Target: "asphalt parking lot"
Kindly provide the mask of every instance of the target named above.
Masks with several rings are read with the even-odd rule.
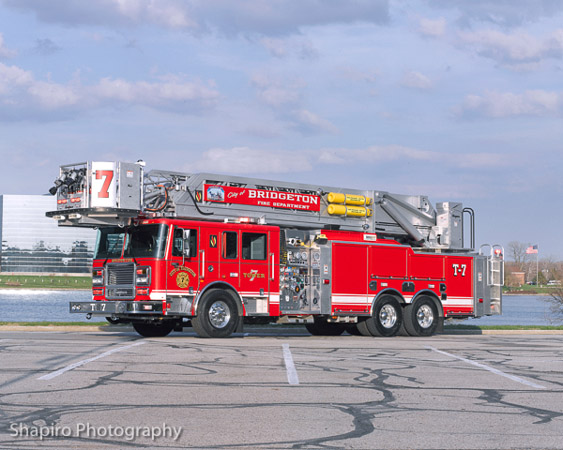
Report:
[[[219,340],[198,338],[193,333],[175,333],[165,338],[140,339],[134,332],[34,332],[0,331],[0,448],[121,448],[145,446],[153,448],[257,449],[322,448],[390,449],[563,448],[563,335],[442,335],[426,338],[311,337],[298,329],[273,333],[248,330],[245,335]]]

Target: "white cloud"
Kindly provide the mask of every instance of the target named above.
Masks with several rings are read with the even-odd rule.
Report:
[[[482,56],[492,59],[500,63],[517,68],[522,67],[522,64],[532,63],[536,63],[548,58],[562,59],[563,55],[563,29],[557,29],[549,35],[539,38],[522,31],[511,33],[505,33],[495,30],[483,30],[472,32],[460,32],[459,37],[462,44],[472,47]]]
[[[423,90],[427,90],[432,88],[432,83],[430,79],[424,75],[419,72],[414,71],[410,71],[405,73],[401,81],[401,85],[407,87],[415,89]]]
[[[334,133],[338,132],[337,127],[329,121],[306,109],[300,109],[302,110],[297,110],[292,113],[292,117],[294,121],[294,127],[304,134],[324,133],[322,132]]]
[[[151,24],[167,28],[176,28],[197,31],[214,29],[226,34],[253,33],[274,36],[299,33],[301,27],[341,23],[349,23],[362,22],[380,24],[388,23],[389,17],[389,7],[388,0],[351,0],[344,2],[327,2],[323,0],[302,0],[298,2],[285,0],[256,1],[252,0],[192,0],[188,1],[176,0],[98,0],[94,2],[79,0],[60,0],[56,2],[40,0],[3,0],[6,5],[23,10],[34,12],[41,21],[52,23],[60,23],[73,26],[78,25],[121,26]]]
[[[252,84],[256,89],[258,98],[263,102],[271,107],[278,108],[287,105],[295,105],[301,101],[301,90],[304,86],[303,81],[297,79],[289,80],[282,80],[274,78],[264,74],[257,74],[252,79]]]
[[[8,66],[0,63],[0,95],[10,94],[13,89],[28,85],[33,82],[33,77],[31,73],[16,66]]]
[[[301,92],[305,85],[304,81],[297,79],[287,80],[283,80],[263,74],[253,76],[252,84],[256,90],[258,99],[273,110],[277,118],[288,125],[291,128],[301,133],[306,135],[322,133],[336,133],[338,130],[334,124],[306,108],[302,105],[303,100]]]
[[[495,24],[504,27],[520,26],[524,23],[535,21],[544,17],[552,17],[563,9],[563,3],[557,0],[448,0],[434,0],[427,2],[430,7],[438,8],[453,9],[457,10],[460,16],[458,22],[464,26],[470,26],[475,22],[486,22]]]
[[[202,109],[213,106],[218,99],[218,92],[208,87],[174,78],[169,80],[151,83],[143,81],[139,82],[131,82],[121,79],[104,78],[96,85],[91,88],[96,98],[119,101],[128,104],[135,104],[147,106],[157,109],[173,110],[178,112],[187,111],[193,108]]]
[[[414,161],[431,164],[435,167],[442,166],[451,168],[482,169],[493,167],[504,167],[519,163],[518,158],[506,159],[503,154],[486,152],[478,153],[465,153],[457,154],[419,149],[395,145],[373,146],[361,149],[338,148],[326,149],[316,153],[314,157],[318,163],[338,165],[347,164],[351,165],[364,164],[380,164],[400,161],[404,163]]]
[[[313,60],[318,56],[318,52],[313,45],[311,41],[302,37],[286,37],[282,38],[278,37],[271,37],[265,36],[260,39],[261,45],[273,56],[279,58],[284,58],[292,56],[305,60]]]
[[[34,81],[27,86],[27,92],[32,99],[37,102],[38,106],[50,110],[55,110],[77,105],[81,99],[81,95],[75,88],[50,82]]]
[[[185,29],[198,27],[189,16],[189,4],[176,0],[98,0],[94,2],[77,0],[62,0],[46,2],[39,0],[4,0],[4,4],[11,7],[35,13],[39,20],[49,23],[56,23],[73,26],[84,25],[98,25],[110,27],[115,27],[150,24],[168,28],[178,28]]]
[[[498,153],[479,153],[455,154],[391,145],[389,146],[372,146],[362,149],[340,148],[327,148],[319,150],[285,151],[281,152],[247,147],[221,148],[215,148],[205,151],[199,160],[192,163],[185,169],[191,171],[220,172],[236,174],[277,173],[284,173],[297,171],[309,171],[320,164],[341,166],[342,165],[356,166],[361,165],[416,161],[420,163],[430,163],[433,167],[467,169],[484,169],[492,167],[501,168],[520,163],[517,157],[509,159]],[[286,163],[291,160],[291,164]]]
[[[192,114],[214,106],[220,95],[214,88],[172,76],[153,82],[131,82],[120,79],[105,78],[92,85],[85,85],[75,82],[65,84],[36,80],[32,73],[15,66],[8,66],[0,63],[0,94],[1,116],[7,119],[16,119],[27,116],[47,120],[55,120],[61,117],[56,114],[63,115],[93,108],[120,106],[145,106],[158,110],[171,111],[182,114]]]
[[[190,164],[186,169],[192,171],[200,171],[223,172],[233,174],[266,173],[284,173],[298,171],[307,171],[313,168],[307,156],[300,152],[283,152],[269,151],[244,147],[236,147],[231,149],[214,148],[204,152],[200,160]],[[291,164],[287,163],[291,160]]]
[[[419,27],[418,32],[424,36],[437,38],[442,36],[445,34],[446,26],[446,21],[444,18],[434,19],[430,19],[422,18],[419,22]]]
[[[375,83],[380,75],[380,71],[378,69],[374,69],[369,71],[363,71],[351,66],[343,67],[338,70],[340,77],[344,79],[356,82]]]
[[[16,56],[16,52],[7,48],[4,43],[4,38],[2,33],[0,33],[0,58],[11,58],[15,56]]]
[[[563,93],[559,92],[552,92],[540,90],[530,90],[520,94],[508,92],[501,93],[492,91],[481,95],[468,95],[461,106],[455,111],[460,115],[468,117],[482,116],[487,117],[498,118],[516,116],[549,116],[560,115],[563,103]]]

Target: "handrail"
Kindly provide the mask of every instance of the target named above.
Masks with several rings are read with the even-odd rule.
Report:
[[[462,211],[462,247],[465,248],[465,243],[464,222],[465,224],[464,216],[466,213],[469,214],[470,220],[470,249],[473,250],[475,249],[475,213],[473,209],[469,207],[465,207]]]

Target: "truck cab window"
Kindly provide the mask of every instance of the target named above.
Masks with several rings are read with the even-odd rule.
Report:
[[[168,230],[168,226],[163,224],[150,224],[134,227],[105,227],[100,229],[98,233],[94,259],[130,257],[137,258],[145,257],[158,258],[163,258],[166,246],[166,241]]]
[[[172,252],[172,256],[183,256],[183,245],[184,229],[176,227],[174,230],[173,239]],[[197,229],[190,229],[190,237],[189,241],[190,255],[193,257],[197,255]]]
[[[237,249],[238,245],[237,244],[237,232],[224,232],[222,236],[222,254],[224,259],[236,259],[238,254]]]
[[[267,235],[259,233],[242,233],[242,258],[246,260],[266,260],[267,256]]]

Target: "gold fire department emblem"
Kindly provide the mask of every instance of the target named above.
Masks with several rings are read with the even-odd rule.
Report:
[[[179,272],[176,278],[176,282],[178,287],[180,288],[184,288],[188,287],[190,280],[188,273],[184,272]]]

